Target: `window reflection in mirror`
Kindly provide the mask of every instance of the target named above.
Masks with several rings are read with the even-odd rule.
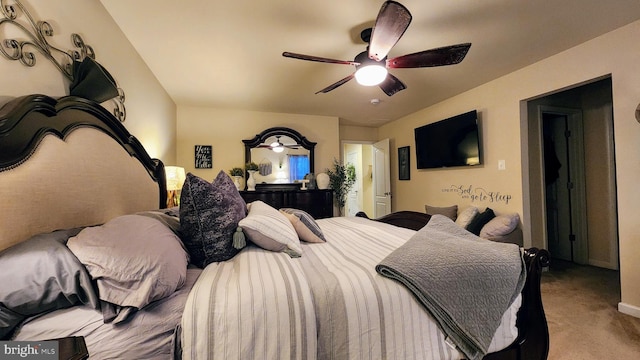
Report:
[[[288,183],[293,183],[303,179],[310,171],[309,151],[295,142],[295,140],[287,136],[273,136],[268,138],[261,144],[256,147],[251,149],[251,160],[260,166],[258,172],[253,175],[257,183],[275,183],[279,184]],[[272,147],[271,145],[279,141],[282,146]],[[277,147],[282,147],[279,153]]]

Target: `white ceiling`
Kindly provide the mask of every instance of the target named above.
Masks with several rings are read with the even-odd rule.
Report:
[[[282,52],[287,51],[349,61],[367,47],[359,38],[360,30],[372,26],[383,0],[100,0],[177,105],[189,105],[244,109],[271,112],[339,116],[341,124],[376,126],[394,120],[610,31],[640,18],[640,0],[399,0],[412,12],[413,20],[406,32],[389,54],[389,58],[428,49],[467,42],[473,43],[464,62],[457,65],[433,68],[395,69],[390,71],[407,85],[407,89],[388,98],[378,87],[362,87],[353,80],[326,94],[314,93],[354,72],[353,66],[312,62],[281,57]],[[378,106],[370,104],[373,98],[380,99]]]

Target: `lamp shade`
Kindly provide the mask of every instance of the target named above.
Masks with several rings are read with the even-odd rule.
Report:
[[[175,166],[166,166],[165,169],[167,188],[168,191],[181,190],[186,177],[184,168]]]
[[[372,64],[359,67],[355,74],[356,81],[360,84],[364,86],[372,86],[377,85],[383,82],[387,76],[388,72],[386,68],[379,64]]]

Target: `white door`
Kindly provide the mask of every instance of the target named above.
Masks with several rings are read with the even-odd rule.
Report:
[[[385,139],[373,144],[373,168],[374,208],[374,217],[377,218],[391,213],[391,198],[390,175],[389,139]]]

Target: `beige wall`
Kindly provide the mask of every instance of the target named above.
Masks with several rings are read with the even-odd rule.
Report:
[[[525,194],[521,165],[529,160],[521,156],[521,133],[526,137],[527,130],[520,127],[522,101],[611,74],[613,83],[614,134],[615,138],[620,262],[622,292],[621,311],[640,317],[640,255],[640,224],[637,220],[640,209],[640,193],[637,189],[637,180],[640,175],[640,163],[637,143],[640,139],[640,124],[634,119],[634,111],[640,101],[640,72],[636,69],[640,63],[640,51],[636,42],[640,35],[640,20],[629,25],[561,53],[384,126],[379,129],[379,138],[392,138],[392,179],[397,179],[397,146],[411,145],[414,153],[413,128],[473,109],[482,113],[482,141],[484,145],[484,164],[481,168],[418,171],[412,157],[411,181],[393,181],[394,209],[423,210],[424,204],[441,205],[457,204],[468,205],[473,201],[447,191],[451,186],[464,185],[512,195],[509,203],[475,202],[481,207],[488,206],[498,211],[514,211],[522,214]],[[506,160],[506,171],[497,170],[497,162],[501,159]],[[536,243],[536,239],[528,239],[528,246]]]
[[[88,45],[92,46],[96,54],[96,60],[104,66],[114,77],[126,95],[127,120],[124,124],[130,132],[140,140],[152,157],[159,158],[165,162],[175,162],[176,107],[172,101],[99,1],[73,0],[26,0],[24,4],[36,21],[41,20],[49,22],[54,29],[54,36],[47,39],[51,45],[66,51],[74,48],[70,38],[72,33],[79,33]],[[36,65],[30,69],[16,61],[12,61],[0,56],[0,71],[3,75],[0,93],[0,104],[12,98],[28,94],[39,93],[55,97],[68,95],[69,82],[52,63],[39,53],[35,51]],[[28,38],[5,23],[2,30],[19,40]],[[18,17],[19,22],[26,25],[23,14]],[[104,105],[111,111],[111,106],[108,102]]]
[[[338,118],[332,117],[286,114],[202,107],[178,106],[178,126],[177,165],[184,167],[186,171],[211,181],[221,170],[227,172],[234,167],[244,167],[244,146],[243,139],[250,139],[267,128],[282,126],[291,128],[299,132],[310,141],[317,143],[315,150],[315,172],[320,173],[331,166],[334,158],[339,159]],[[213,169],[194,169],[194,145],[212,145],[213,153]]]
[[[378,128],[343,125],[339,125],[340,135],[340,141],[352,141],[359,142],[357,141],[368,142],[374,142],[378,141]]]

